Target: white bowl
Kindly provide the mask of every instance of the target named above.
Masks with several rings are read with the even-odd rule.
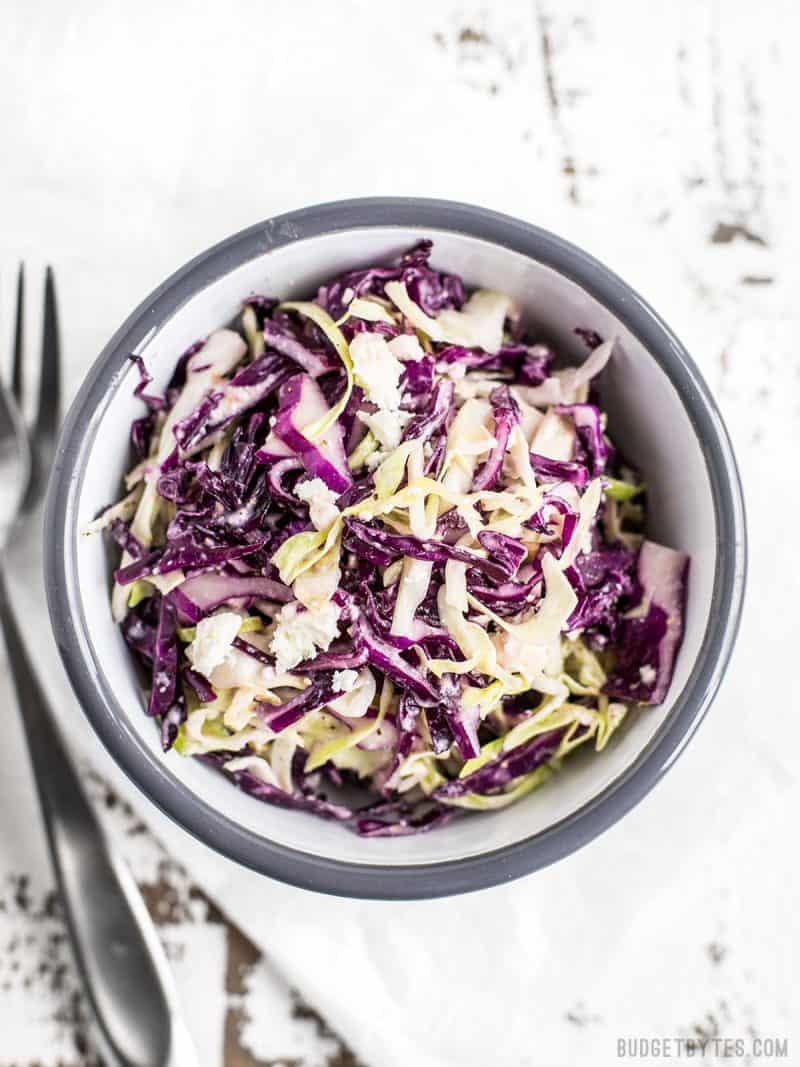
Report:
[[[119,764],[159,807],[207,844],[258,871],[300,885],[338,894],[394,898],[440,895],[484,887],[543,866],[572,851],[617,820],[650,789],[686,743],[711,701],[730,653],[740,613],[745,567],[745,532],[740,485],[727,433],[705,383],[677,339],[633,290],[587,254],[545,231],[484,209],[438,201],[373,198],[309,208],[258,224],[201,255],[166,281],[129,318],[96,361],[66,420],[48,502],[47,583],[54,629],[71,680],[93,725]],[[342,825],[258,802],[198,761],[160,752],[158,730],[147,716],[134,664],[109,611],[109,560],[100,539],[81,538],[78,530],[119,494],[121,477],[129,465],[128,426],[143,410],[132,392],[138,377],[127,356],[142,354],[158,388],[167,382],[177,358],[192,342],[235,317],[243,297],[253,291],[282,298],[309,297],[320,283],[347,269],[387,260],[424,236],[434,239],[433,263],[463,276],[467,284],[507,291],[522,307],[524,316],[576,363],[586,356],[572,330],[579,325],[618,339],[612,361],[602,377],[602,393],[613,439],[642,469],[649,488],[648,535],[689,553],[691,560],[685,635],[668,696],[661,706],[633,712],[602,755],[579,753],[542,788],[501,813],[466,816],[431,834],[397,838],[360,839]]]

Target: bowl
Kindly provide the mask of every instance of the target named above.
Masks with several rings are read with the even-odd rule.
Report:
[[[376,198],[318,205],[267,220],[221,242],[178,270],[136,309],[103,350],[78,393],[65,422],[50,488],[47,515],[46,577],[52,625],[69,677],[93,727],[122,769],[163,812],[212,848],[257,871],[295,885],[344,896],[399,899],[439,896],[483,888],[541,868],[582,846],[619,819],[649,791],[689,741],[717,690],[735,639],[742,602],[746,555],[742,494],[731,445],[718,410],[695,364],[670,330],[633,289],[584,251],[533,225],[479,207],[426,199]],[[525,316],[577,363],[586,351],[572,332],[579,325],[619,339],[603,380],[603,398],[614,439],[642,467],[649,489],[648,536],[692,555],[685,636],[665,703],[630,714],[602,755],[577,756],[545,785],[505,811],[463,817],[428,835],[363,840],[339,824],[264,804],[242,793],[202,763],[160,750],[158,731],[144,713],[139,676],[109,611],[109,557],[101,539],[78,536],[84,524],[119,495],[121,477],[129,465],[128,425],[142,410],[132,391],[138,378],[128,355],[142,354],[158,386],[165,385],[178,355],[194,341],[234,317],[243,297],[253,291],[289,298],[306,297],[334,274],[393,256],[424,236],[434,239],[434,263],[463,275],[469,285],[503,289],[519,302]]]

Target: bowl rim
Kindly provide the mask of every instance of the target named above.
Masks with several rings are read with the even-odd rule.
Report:
[[[96,733],[122,770],[162,812],[208,846],[251,869],[291,885],[340,896],[392,900],[440,897],[486,888],[538,870],[572,853],[617,822],[652,789],[686,746],[710,706],[731,655],[741,617],[747,560],[746,527],[741,483],[730,439],[711,392],[685,348],[652,308],[630,286],[587,252],[541,227],[483,207],[445,200],[407,197],[371,197],[324,203],[275,216],[242,230],[196,256],[170,276],[133,311],[103,349],[81,385],[65,420],[50,481],[45,516],[45,582],[52,627],[71,684]],[[665,372],[683,403],[703,450],[714,499],[717,529],[717,553],[710,615],[695,666],[664,723],[634,761],[598,795],[544,831],[489,852],[437,863],[398,865],[360,863],[317,856],[264,839],[208,805],[168,771],[161,760],[121,725],[126,715],[80,635],[85,623],[76,594],[75,510],[97,424],[93,417],[113,388],[127,357],[190,297],[245,262],[293,242],[344,230],[409,227],[456,232],[529,256],[579,285],[626,325]]]

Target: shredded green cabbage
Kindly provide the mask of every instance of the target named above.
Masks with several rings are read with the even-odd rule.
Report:
[[[348,345],[339,327],[324,309],[312,302],[301,301],[299,302],[287,302],[279,306],[284,310],[293,310],[310,319],[321,329],[333,346],[346,371],[346,388],[338,402],[321,419],[303,428],[303,434],[310,440],[315,440],[323,436],[328,429],[336,422],[344,411],[350,398],[353,386],[353,366]]]

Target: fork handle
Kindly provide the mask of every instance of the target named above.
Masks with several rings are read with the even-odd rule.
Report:
[[[114,1067],[174,1067],[197,1063],[186,1047],[186,1036],[175,1015],[166,960],[144,903],[127,868],[112,853],[103,832],[86,797],[58,729],[53,712],[28,655],[7,592],[5,576],[0,565],[0,614],[9,660],[19,702],[52,859],[76,959],[108,1061]]]

